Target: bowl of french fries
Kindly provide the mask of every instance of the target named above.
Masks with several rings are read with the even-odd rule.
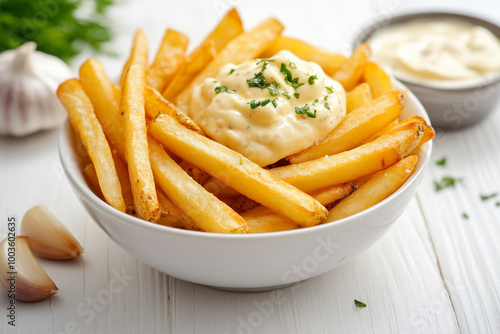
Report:
[[[65,81],[56,93],[68,113],[68,120],[61,132],[59,144],[60,159],[72,189],[95,222],[123,249],[145,263],[166,274],[192,282],[226,289],[261,290],[288,285],[325,273],[349,261],[370,247],[384,234],[403,212],[416,192],[430,158],[434,133],[425,110],[412,93],[369,60],[370,49],[363,43],[348,57],[282,35],[283,26],[276,19],[270,19],[245,32],[237,12],[232,9],[198,48],[186,57],[187,37],[172,30],[167,31],[153,63],[148,63],[146,36],[138,30],[119,83],[111,82],[99,61],[90,58],[80,68],[79,78]],[[271,165],[261,166],[242,154],[212,139],[183,111],[184,103],[198,83],[214,76],[225,63],[237,64],[254,59],[265,59],[282,50],[287,50],[304,60],[318,64],[327,75],[341,84],[345,95],[344,118],[325,138]]]

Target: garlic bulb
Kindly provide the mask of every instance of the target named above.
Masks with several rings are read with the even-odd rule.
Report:
[[[23,136],[41,130],[57,127],[64,121],[66,113],[58,101],[55,93],[59,84],[72,76],[71,70],[63,61],[56,57],[35,50],[37,45],[32,42],[28,42],[14,50],[10,50],[0,53],[0,135],[6,135]]]
[[[62,260],[72,259],[78,257],[84,251],[78,242],[66,228],[49,210],[42,206],[35,206],[27,211],[23,219],[21,226],[21,234],[29,237],[28,242],[31,250],[38,256],[51,259]]]
[[[42,268],[33,255],[28,245],[28,238],[23,236],[4,239],[0,244],[0,274],[1,284],[10,298],[14,298],[26,301],[37,301],[49,297],[58,292],[58,288],[52,280]]]

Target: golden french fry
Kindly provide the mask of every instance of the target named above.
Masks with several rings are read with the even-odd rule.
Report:
[[[361,83],[353,89],[346,93],[346,110],[347,114],[353,110],[366,104],[372,100],[372,95],[370,87],[367,83]]]
[[[337,80],[342,84],[346,91],[349,91],[355,87],[359,82],[363,75],[364,67],[367,60],[370,56],[371,52],[369,47],[366,43],[362,43],[352,54],[340,68],[340,69],[332,75],[333,79]]]
[[[364,67],[364,71],[363,75],[365,82],[369,84],[373,98],[377,98],[394,90],[390,78],[384,70],[377,64],[373,62],[367,61]]]
[[[326,209],[310,196],[298,190],[287,183],[277,179],[271,174],[240,154],[222,145],[185,128],[176,122],[170,116],[161,114],[151,123],[149,131],[153,136],[175,154],[201,168],[212,175],[223,173],[227,175],[224,182],[242,194],[278,212],[303,226],[310,226],[318,224],[326,215]]]
[[[237,64],[256,57],[262,53],[280,34],[284,27],[275,19],[268,19],[251,30],[241,34],[230,41],[216,56],[191,82],[178,96],[175,104],[183,111],[187,112],[190,98],[194,87],[202,82],[208,77],[212,77],[217,75],[221,66],[231,62]]]
[[[120,79],[120,87],[123,87],[125,78],[131,64],[142,64],[145,69],[148,65],[148,45],[146,37],[144,33],[141,29],[138,29],[135,35],[133,44],[130,56],[123,68],[122,73]]]
[[[271,169],[270,172],[277,177],[304,191],[309,193],[331,185],[345,183],[376,172],[393,164],[405,157],[415,148],[423,136],[424,130],[424,125],[420,123],[411,123],[392,131],[371,142],[358,147],[352,150],[306,162]]]
[[[145,220],[155,222],[160,218],[160,209],[155,186],[152,169],[148,157],[148,150],[147,133],[145,111],[145,103],[143,94],[145,85],[145,72],[142,64],[132,64],[125,78],[122,94],[121,107],[121,111],[123,115],[123,133],[125,144],[125,153],[136,211],[138,215]]]
[[[163,191],[157,187],[157,196],[160,204],[161,212],[161,218],[155,223],[162,225],[172,227],[185,229],[189,230],[202,231],[191,218],[190,218],[170,201]]]
[[[259,206],[255,208],[242,213],[241,215],[245,220],[247,224],[249,229],[249,233],[258,233],[275,232],[282,231],[291,230],[299,228],[299,226],[288,218],[279,215],[270,209],[263,206]]]
[[[184,55],[188,44],[188,39],[185,35],[170,29],[168,29],[165,34],[160,47],[152,64],[147,70],[146,80],[148,85],[149,86],[161,92],[162,92],[173,77],[179,68],[185,61]]]
[[[115,208],[121,211],[125,212],[125,205],[120,184],[114,164],[110,147],[107,141],[102,128],[98,121],[93,109],[92,104],[80,83],[77,79],[70,79],[60,85],[57,91],[57,96],[67,111],[70,120],[75,130],[79,133],[82,143],[87,151],[96,171],[100,187],[105,198],[108,203]]]
[[[180,161],[179,165],[186,173],[198,183],[202,185],[210,178],[210,174],[209,174],[194,166],[190,163],[186,161]]]
[[[188,57],[185,63],[178,71],[166,87],[162,94],[168,101],[174,101],[176,97],[193,79],[203,68],[215,58],[216,53],[215,42],[209,39],[208,43],[202,45],[203,47]]]
[[[152,120],[160,113],[166,114],[174,118],[178,122],[187,128],[196,132],[201,135],[205,135],[198,125],[190,118],[181,111],[174,105],[168,101],[163,98],[161,94],[157,91],[151,87],[147,86],[144,92],[146,114],[149,119]]]
[[[382,129],[401,115],[401,111],[404,105],[404,93],[393,91],[378,98],[354,110],[350,113],[346,115],[345,119],[319,143],[289,157],[289,161],[293,164],[312,160],[329,155],[335,154],[355,148],[365,140],[377,131]]]
[[[335,221],[350,216],[368,208],[378,203],[388,197],[398,189],[408,178],[418,160],[417,155],[412,155],[377,173],[349,196],[341,201],[331,209],[328,218],[329,221]]]
[[[235,190],[216,178],[212,176],[211,175],[203,184],[204,188],[218,197],[221,196],[229,197],[233,197],[240,196],[240,193]]]
[[[345,57],[337,53],[329,51],[319,47],[313,46],[305,42],[289,37],[279,36],[260,56],[260,58],[268,58],[273,56],[278,52],[282,50],[288,50],[303,60],[315,62],[322,67],[326,74],[332,75],[339,70],[346,60]]]
[[[233,7],[226,15],[212,32],[192,53],[188,58],[186,64],[175,76],[162,94],[167,100],[174,101],[177,96],[195,77],[208,64],[214,59],[217,53],[225,47],[228,42],[243,32],[243,28],[241,20],[237,11]]]
[[[92,163],[88,163],[82,170],[86,180],[89,185],[91,189],[97,196],[103,200],[104,200],[104,197],[101,190],[98,179],[97,174],[94,167]]]
[[[203,230],[208,232],[223,233],[243,233],[247,231],[247,226],[244,220],[228,206],[206,190],[186,174],[184,170],[175,163],[168,155],[160,144],[154,139],[149,137],[150,159],[155,176],[159,184],[173,203],[178,207],[189,217]]]
[[[126,209],[126,213],[130,214],[135,215],[135,207],[131,185],[128,170],[126,165],[121,155],[116,151],[112,150],[113,159],[114,161],[117,173],[120,183],[125,204]]]
[[[397,119],[387,125],[387,126],[371,135],[370,137],[363,141],[363,144],[374,140],[386,133],[398,127],[414,122],[419,122],[423,124],[427,124],[423,117],[417,116],[411,116],[401,121],[397,120]]]
[[[82,86],[93,105],[94,111],[111,146],[117,150],[123,159],[124,157],[124,149],[122,131],[122,122],[119,107],[119,100],[116,100],[116,91],[113,85],[107,76],[101,63],[94,59],[90,58],[80,67],[80,80]]]

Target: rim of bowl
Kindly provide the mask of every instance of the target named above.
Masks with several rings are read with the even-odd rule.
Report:
[[[376,31],[392,25],[402,23],[410,20],[437,17],[446,17],[460,19],[479,25],[486,28],[496,36],[500,41],[500,25],[493,22],[479,14],[469,14],[459,10],[438,10],[432,11],[419,9],[421,10],[416,10],[406,11],[400,14],[394,15],[386,19],[365,25],[355,37],[352,44],[354,49],[360,44],[367,41]],[[409,79],[405,79],[395,76],[400,81],[406,84],[422,88],[429,88],[449,92],[461,92],[476,89],[495,84],[500,82],[500,73],[492,77],[476,83],[468,84],[461,86],[449,87],[431,84],[427,84]]]
[[[334,226],[350,224],[353,221],[369,215],[373,211],[393,200],[401,193],[417,181],[420,175],[424,173],[430,161],[432,152],[433,144],[432,140],[424,144],[421,150],[425,148],[426,152],[426,159],[422,161],[419,169],[414,172],[402,186],[387,198],[365,210],[345,218],[311,227],[294,229],[294,230],[261,233],[233,234],[215,233],[186,230],[171,227],[148,222],[120,211],[114,208],[99,198],[89,187],[85,181],[80,169],[75,167],[70,168],[77,169],[81,177],[77,178],[70,169],[69,164],[69,155],[63,153],[66,150],[72,152],[71,156],[75,155],[71,142],[71,136],[69,132],[73,130],[68,118],[65,122],[60,130],[58,146],[58,153],[64,171],[70,182],[74,186],[93,204],[106,211],[111,215],[117,215],[124,223],[137,225],[138,224],[146,228],[158,231],[172,233],[178,236],[194,238],[210,239],[215,240],[244,240],[285,238],[297,235],[320,232],[322,230],[328,230]],[[428,115],[421,103],[411,91],[407,90],[409,97],[423,113],[423,117],[430,124]],[[395,83],[403,88],[407,88],[396,79]]]

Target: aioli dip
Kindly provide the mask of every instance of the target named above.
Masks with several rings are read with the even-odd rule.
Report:
[[[345,92],[341,84],[327,76],[318,64],[301,60],[290,52],[283,50],[271,58],[252,60],[239,65],[229,64],[221,67],[219,74],[214,78],[208,78],[195,88],[190,99],[189,116],[214,140],[240,153],[261,166],[269,165],[287,156],[307,148],[321,140],[346,116],[346,103]]]
[[[484,27],[474,25],[464,20],[447,18],[440,19],[416,19],[405,23],[395,24],[381,29],[373,34],[367,41],[372,48],[374,61],[391,70],[394,75],[404,80],[429,84],[444,87],[454,87],[465,86],[482,82],[500,74],[500,41],[494,34]]]

